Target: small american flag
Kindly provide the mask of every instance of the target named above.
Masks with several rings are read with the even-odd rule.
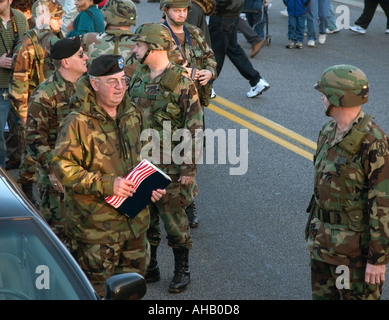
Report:
[[[158,169],[147,160],[145,159],[140,162],[125,178],[126,180],[130,180],[134,182],[135,183],[134,190],[135,188],[135,191],[142,181],[157,170]],[[113,207],[117,208],[123,203],[126,198],[127,197],[113,196],[109,196],[105,197],[106,202],[113,206]]]

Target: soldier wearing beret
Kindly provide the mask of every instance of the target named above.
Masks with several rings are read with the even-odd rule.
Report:
[[[101,10],[106,24],[106,28],[105,32],[99,33],[86,33],[81,38],[84,51],[88,56],[90,64],[95,59],[103,54],[119,54],[124,58],[125,72],[128,77],[132,77],[133,74],[136,68],[137,62],[133,49],[135,46],[135,42],[130,38],[134,35],[130,30],[131,26],[136,26],[137,12],[135,4],[130,0],[108,0]]]
[[[306,229],[307,245],[311,254],[311,281],[313,299],[379,299],[385,279],[386,264],[389,260],[389,231],[388,227],[389,211],[389,156],[388,137],[373,120],[372,116],[364,113],[360,106],[368,101],[369,84],[366,75],[359,69],[350,65],[336,65],[325,70],[315,87],[321,93],[326,115],[334,119],[324,125],[319,135],[317,149],[314,159],[314,193],[308,210],[310,214]]]
[[[119,55],[102,55],[92,61],[88,71],[79,81],[71,106],[74,110],[63,122],[61,131],[58,137],[52,163],[52,168],[65,190],[67,233],[73,240],[71,251],[100,296],[104,296],[104,283],[107,278],[115,274],[129,272],[136,272],[144,276],[149,260],[149,245],[146,234],[150,220],[149,208],[145,208],[133,218],[121,214],[112,206],[106,202],[105,197],[113,195],[123,197],[132,196],[134,183],[123,178],[140,162],[141,143],[140,136],[144,123],[141,111],[131,102],[126,92],[126,77],[124,71],[124,58]],[[152,193],[151,201],[157,201],[165,191],[157,190]]]
[[[28,153],[38,165],[38,186],[40,197],[40,211],[53,230],[62,241],[66,242],[66,238],[64,234],[64,200],[63,188],[61,184],[55,176],[49,165],[53,157],[53,153],[58,132],[59,123],[63,120],[65,116],[71,112],[72,108],[69,103],[70,97],[75,93],[77,80],[87,71],[86,62],[87,58],[83,53],[79,37],[72,39],[64,39],[60,40],[54,44],[51,50],[50,55],[56,65],[57,69],[49,78],[42,82],[32,94],[29,100],[26,127],[26,133],[25,140]]]
[[[184,209],[194,200],[189,197],[194,183],[197,170],[196,161],[196,130],[202,131],[203,127],[203,114],[195,84],[190,78],[185,68],[169,61],[168,52],[172,48],[173,42],[170,31],[165,25],[158,23],[147,23],[138,27],[133,38],[136,42],[135,53],[140,63],[132,79],[129,87],[131,99],[141,108],[150,127],[158,133],[156,140],[149,142],[157,146],[151,160],[166,173],[170,176],[173,182],[166,189],[167,193],[159,202],[150,205],[151,221],[148,236],[151,246],[151,260],[146,277],[146,281],[153,282],[160,280],[160,273],[157,261],[157,249],[161,240],[160,219],[163,221],[168,240],[168,244],[173,250],[175,262],[174,275],[169,287],[169,292],[176,293],[182,292],[190,284],[189,253],[193,243],[189,228],[188,219]],[[189,133],[184,150],[186,151],[186,161],[181,163],[175,159],[173,150],[180,143],[172,140],[173,135],[184,130]]]
[[[38,207],[38,203],[35,199],[33,192],[33,186],[36,181],[36,163],[28,154],[25,145],[25,127],[27,116],[28,100],[34,90],[46,79],[53,73],[55,68],[49,54],[41,45],[38,40],[38,31],[42,23],[40,5],[46,6],[50,14],[50,22],[49,27],[52,32],[56,33],[60,32],[60,20],[64,12],[60,3],[56,0],[51,1],[47,5],[41,0],[35,2],[31,9],[32,20],[34,21],[35,27],[27,32],[19,41],[16,48],[17,53],[13,57],[13,64],[9,87],[10,101],[14,111],[18,116],[21,122],[18,128],[19,142],[18,146],[21,150],[21,163],[19,169],[19,182],[27,197]]]

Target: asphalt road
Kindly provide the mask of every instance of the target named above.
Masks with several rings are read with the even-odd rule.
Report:
[[[199,228],[191,230],[195,245],[190,254],[190,262],[192,282],[187,290],[180,294],[169,294],[167,290],[173,274],[174,264],[172,250],[168,248],[166,238],[162,241],[158,254],[162,280],[149,286],[144,300],[307,300],[311,299],[309,257],[305,247],[304,230],[307,216],[305,212],[312,190],[313,167],[310,160],[207,108],[205,112],[206,126],[214,132],[220,128],[226,135],[237,133],[236,139],[230,135],[228,140],[232,144],[220,143],[231,155],[225,157],[215,151],[214,164],[200,164],[197,179],[200,192],[196,200],[200,221]],[[252,61],[253,65],[270,84],[271,89],[259,97],[252,99],[246,98],[246,92],[250,89],[248,81],[243,78],[227,58],[220,76],[214,85],[217,95],[270,120],[314,142],[321,127],[327,121],[319,93],[312,87],[324,70],[331,65],[346,63],[355,65],[363,69],[370,81],[371,88],[370,101],[364,109],[376,117],[376,122],[389,133],[388,109],[389,35],[384,35],[386,19],[383,13],[377,12],[366,35],[362,36],[343,29],[338,34],[328,35],[325,45],[312,48],[305,47],[301,50],[284,48],[287,42],[287,18],[279,14],[284,7],[281,1],[275,0],[269,14],[269,31],[272,45],[264,47]],[[144,22],[160,20],[159,3],[149,3],[142,0],[138,7],[138,25]],[[243,163],[247,155],[247,173],[240,175],[230,175],[230,169]],[[361,13],[361,8],[349,5],[350,23],[354,22]],[[249,55],[251,47],[239,33],[239,42]],[[236,115],[264,130],[271,131],[266,127],[240,115]],[[246,132],[248,137],[247,143],[239,143],[240,136],[244,137]],[[240,156],[241,163],[235,165],[233,155]],[[235,140],[240,148],[237,152],[233,148]],[[279,135],[291,143],[295,143],[293,139]],[[333,2],[335,8],[344,3]],[[385,291],[383,299],[389,299]],[[310,148],[302,147],[311,153]],[[221,104],[213,103],[221,108]]]

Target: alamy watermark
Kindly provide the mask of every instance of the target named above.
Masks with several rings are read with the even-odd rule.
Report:
[[[234,129],[219,129],[215,130],[209,129],[197,129],[192,132],[187,129],[180,129],[172,130],[171,122],[165,120],[162,130],[158,131],[154,129],[146,129],[141,134],[141,141],[146,142],[141,151],[141,155],[142,159],[147,159],[156,165],[161,164],[175,164],[179,165],[186,164],[230,164],[229,175],[243,175],[247,173],[248,167],[248,129],[242,129],[238,130]],[[217,147],[215,153],[215,142],[217,142]]]
[[[342,29],[349,29],[350,25],[350,10],[348,6],[346,5],[340,5],[335,8],[335,14],[339,14],[340,15],[336,17],[336,24],[337,28]]]

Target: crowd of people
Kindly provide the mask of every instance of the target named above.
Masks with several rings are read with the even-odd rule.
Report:
[[[150,283],[161,280],[156,251],[161,241],[161,220],[174,256],[174,275],[167,290],[172,293],[183,292],[190,283],[189,253],[193,243],[190,228],[198,227],[199,221],[194,200],[198,193],[196,155],[194,151],[189,162],[177,163],[171,158],[180,141],[166,141],[164,134],[184,129],[190,133],[188,148],[196,150],[196,130],[204,128],[205,122],[203,110],[216,95],[212,86],[222,70],[226,55],[251,86],[246,97],[253,98],[266,92],[271,87],[256,69],[238,42],[237,32],[250,28],[252,49],[250,57],[254,58],[263,47],[265,21],[270,4],[269,0],[160,0],[161,21],[145,23],[132,30],[137,20],[137,7],[131,0],[86,0],[66,1],[63,6],[59,0],[38,0],[34,1],[0,0],[0,127],[0,165],[8,170],[18,169],[22,189],[80,265],[100,296],[104,296],[104,282],[110,275],[126,272],[138,272]],[[323,287],[319,285],[332,269],[325,269],[334,261],[332,252],[324,250],[319,238],[327,235],[321,224],[337,222],[336,214],[323,217],[327,212],[348,211],[365,216],[368,209],[373,211],[374,228],[383,229],[375,217],[389,215],[386,211],[374,213],[375,206],[364,198],[371,192],[379,206],[386,206],[380,182],[387,179],[381,168],[386,162],[388,148],[386,135],[361,110],[361,105],[367,101],[368,83],[362,71],[352,66],[345,65],[326,70],[316,87],[323,95],[327,115],[336,119],[322,133],[321,144],[315,157],[315,167],[320,178],[335,158],[327,159],[330,139],[344,139],[353,127],[373,133],[365,144],[363,159],[374,159],[372,172],[364,173],[370,184],[359,183],[358,189],[369,188],[353,206],[344,204],[342,208],[328,207],[325,193],[321,195],[322,181],[316,185],[307,230],[312,256],[313,298],[325,298]],[[136,190],[134,182],[123,178],[143,159],[142,147],[147,143],[140,138],[145,128],[158,131],[158,139],[148,139],[157,151],[150,159],[173,180],[165,189],[155,189],[150,196],[150,204],[132,218],[122,214],[106,201],[107,196],[131,197]],[[306,26],[308,31],[308,46],[315,46],[317,28],[319,42],[324,45],[332,1],[310,0],[292,1],[284,0],[289,17],[287,48],[301,48]],[[382,287],[384,269],[377,267],[387,262],[383,241],[389,242],[389,236],[382,230],[382,236],[375,234],[372,242],[378,250],[371,249],[369,259],[359,259],[355,271],[358,282],[353,296],[342,294],[342,298],[378,298]],[[363,232],[364,240],[368,238],[367,224],[353,221],[352,232]],[[363,293],[360,273],[367,269],[371,291]],[[348,83],[333,94],[337,83],[332,83],[334,75]],[[347,184],[341,191],[340,198],[353,191]],[[7,123],[9,130],[7,145],[3,132]],[[38,184],[39,200],[35,199],[33,187]],[[340,263],[353,264],[342,258]],[[341,146],[336,155],[344,153]],[[380,177],[376,182],[370,176]],[[364,242],[363,253],[367,250]]]

